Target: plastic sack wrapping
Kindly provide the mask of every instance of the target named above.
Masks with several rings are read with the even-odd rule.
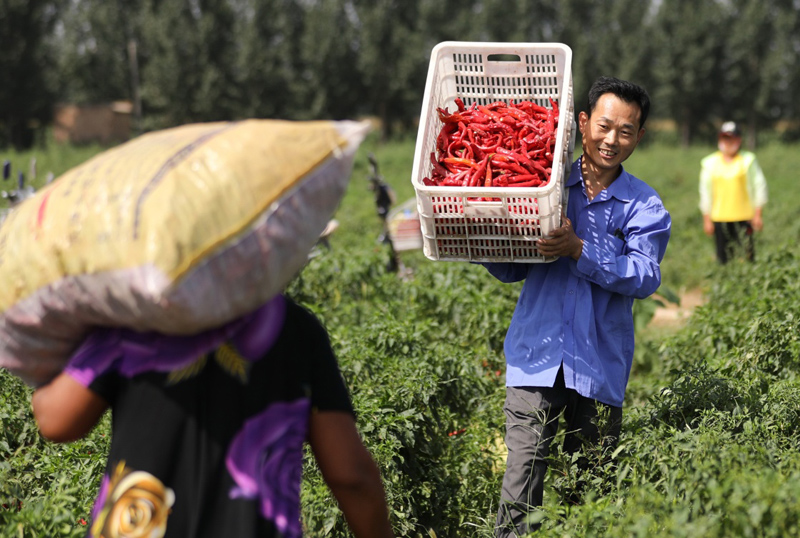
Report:
[[[93,326],[121,327],[172,334],[191,334],[222,325],[259,307],[283,289],[307,261],[306,257],[340,203],[350,178],[355,152],[369,129],[368,122],[338,121],[293,122],[273,120],[249,120],[238,122],[194,124],[146,134],[105,152],[72,169],[13,209],[0,230],[0,365],[35,387],[55,377]]]

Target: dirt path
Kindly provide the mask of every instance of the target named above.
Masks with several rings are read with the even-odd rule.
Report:
[[[680,306],[667,302],[665,307],[657,309],[652,320],[651,319],[650,325],[658,327],[681,326],[691,314],[695,308],[701,305],[706,301],[700,288],[696,289],[688,290],[681,295],[681,302]]]

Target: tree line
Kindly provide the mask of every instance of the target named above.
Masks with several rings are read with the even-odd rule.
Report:
[[[582,98],[597,75],[615,75],[645,85],[653,98],[652,118],[674,121],[684,145],[712,130],[722,118],[742,121],[750,140],[779,121],[799,119],[800,70],[794,68],[800,44],[800,4],[795,0],[465,0],[2,0],[0,10],[0,146],[30,147],[50,121],[55,103],[98,103],[129,99],[134,105],[135,128],[139,132],[193,122],[246,118],[339,119],[370,115],[380,117],[384,137],[412,132],[420,110],[431,50],[440,41],[562,42],[573,49],[573,83],[578,111],[585,108]]]

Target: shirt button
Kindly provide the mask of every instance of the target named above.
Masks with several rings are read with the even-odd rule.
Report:
[[[571,295],[574,294],[574,290],[569,290],[569,294]]]

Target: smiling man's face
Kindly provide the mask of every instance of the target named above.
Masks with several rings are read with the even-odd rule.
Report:
[[[579,116],[579,128],[582,135],[583,153],[583,158],[588,165],[598,170],[614,170],[631,155],[644,133],[644,129],[640,127],[641,110],[637,104],[627,102],[610,93],[606,93],[600,97],[590,117],[586,112],[581,112]]]

